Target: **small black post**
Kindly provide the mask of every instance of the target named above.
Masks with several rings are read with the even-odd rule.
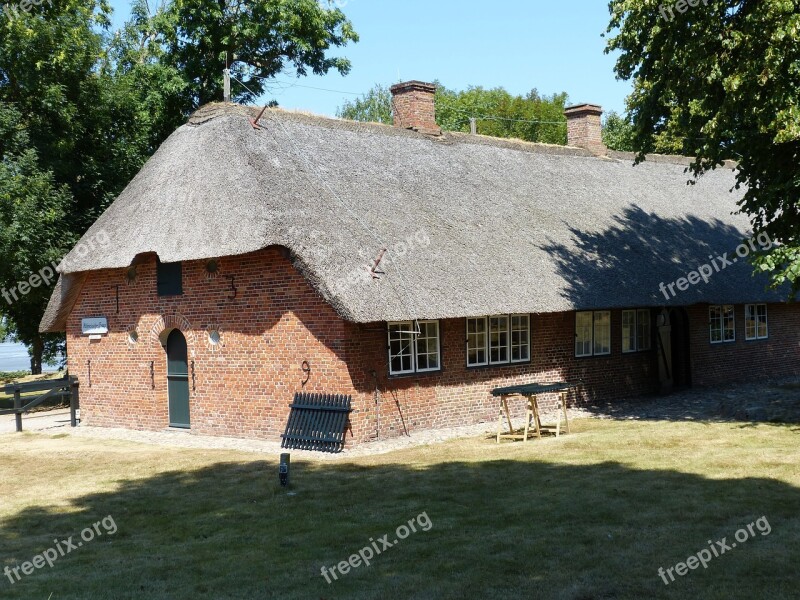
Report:
[[[16,387],[14,393],[14,403],[16,426],[16,432],[23,432],[22,423],[22,407],[20,391],[19,387]]]
[[[289,481],[290,461],[290,453],[282,453],[280,457],[279,476],[280,485],[285,487],[288,486]]]
[[[79,408],[79,384],[77,378],[75,378],[70,380],[70,417],[71,427],[77,427],[77,417],[76,413]]]

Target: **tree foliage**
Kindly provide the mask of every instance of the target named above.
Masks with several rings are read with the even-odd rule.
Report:
[[[521,139],[534,142],[566,144],[566,120],[563,113],[567,98],[566,93],[542,96],[535,89],[524,96],[514,95],[502,88],[487,89],[480,87],[470,87],[466,90],[458,91],[437,85],[436,98],[436,119],[439,126],[448,131],[470,132],[470,117],[476,118],[478,133],[490,136]],[[348,119],[369,122],[392,124],[392,99],[389,89],[377,83],[373,88],[356,100],[345,102],[337,112],[337,116]]]
[[[66,185],[56,183],[52,174],[40,169],[37,151],[31,147],[28,133],[22,124],[21,114],[11,105],[0,102],[0,256],[4,257],[0,264],[0,312],[5,316],[2,337],[13,331],[13,338],[28,345],[32,351],[32,372],[41,371],[41,361],[51,358],[61,349],[59,336],[41,336],[38,331],[38,323],[47,304],[51,290],[42,280],[40,273],[54,280],[53,264],[59,261],[65,249],[77,240],[70,234],[67,215],[72,196]]]
[[[267,89],[266,80],[288,70],[300,77],[312,73],[322,75],[333,69],[346,76],[352,65],[347,58],[331,55],[330,50],[359,40],[350,22],[338,7],[313,0],[220,0],[213,2],[206,0],[173,0],[150,19],[152,27],[164,49],[160,62],[176,70],[186,82],[185,99],[193,108],[214,100],[222,100],[222,70],[229,65],[233,76],[244,84],[247,88],[234,81],[232,92],[242,102],[252,102]]]
[[[800,275],[800,0],[710,0],[680,12],[672,5],[672,18],[655,3],[636,0],[611,0],[608,51],[620,51],[615,70],[620,78],[633,80],[634,90],[627,102],[633,125],[633,144],[640,156],[655,150],[658,139],[680,140],[681,153],[697,157],[689,169],[696,176],[723,165],[726,159],[735,159],[737,187],[747,186],[740,208],[749,215],[754,231],[765,231],[779,246],[756,260],[761,267],[772,272],[775,285],[790,281],[796,294]]]

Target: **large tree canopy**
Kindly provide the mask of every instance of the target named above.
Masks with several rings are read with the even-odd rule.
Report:
[[[711,0],[700,2],[662,3],[637,0],[611,0],[608,51],[620,51],[615,70],[620,78],[634,80],[634,90],[627,102],[633,125],[633,144],[640,155],[655,151],[659,136],[682,140],[681,153],[697,157],[690,168],[695,176],[722,165],[726,159],[735,159],[738,186],[748,186],[740,207],[750,216],[754,230],[766,232],[779,246],[757,260],[763,269],[771,271],[776,285],[790,280],[796,293],[800,280],[800,0]]]
[[[358,41],[358,36],[342,11],[333,5],[314,0],[174,0],[153,16],[152,27],[166,47],[161,62],[176,69],[187,83],[187,97],[195,108],[210,101],[222,99],[222,70],[229,65],[235,78],[243,82],[248,90],[234,82],[234,95],[244,102],[252,102],[267,89],[264,78],[271,78],[288,68],[300,77],[312,72],[320,76],[334,69],[345,76],[352,64],[347,58],[331,55],[330,49]]]

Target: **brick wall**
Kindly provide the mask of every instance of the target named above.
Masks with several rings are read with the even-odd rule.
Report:
[[[406,431],[462,425],[486,421],[494,423],[497,419],[499,403],[490,393],[492,388],[534,381],[543,382],[583,379],[586,383],[579,393],[570,397],[571,404],[583,404],[602,399],[621,398],[656,392],[658,375],[655,351],[621,354],[621,311],[612,311],[612,355],[601,357],[574,358],[575,313],[531,315],[532,362],[522,364],[466,368],[465,319],[449,319],[439,322],[443,351],[441,372],[393,377],[388,375],[387,334],[385,325],[355,326],[354,338],[360,339],[359,357],[351,363],[358,366],[352,374],[356,388],[362,392],[364,416],[353,430],[357,439],[366,440],[402,434]],[[518,423],[525,406],[524,399],[514,398],[510,404]],[[555,408],[557,395],[548,394],[540,397],[540,408]]]
[[[183,262],[183,296],[157,297],[155,260],[138,266],[135,284],[127,285],[124,270],[99,271],[89,276],[67,323],[69,373],[80,377],[82,422],[88,425],[117,426],[141,429],[160,429],[168,426],[168,404],[166,378],[166,354],[158,337],[176,326],[187,338],[189,359],[195,363],[195,389],[190,392],[191,421],[193,432],[221,435],[276,438],[284,429],[290,401],[295,390],[348,392],[351,386],[340,350],[346,326],[306,282],[277,248],[246,255],[219,259],[220,272],[212,278],[206,274],[204,261]],[[104,316],[109,320],[110,333],[95,343],[80,335],[81,317]],[[214,329],[221,331],[221,344],[216,347],[208,342],[208,331]],[[312,368],[308,384],[303,388],[302,361],[307,360]],[[136,329],[140,340],[134,344],[128,342],[128,331]],[[153,363],[155,390],[149,375]],[[119,313],[116,309],[117,285],[119,290]],[[233,300],[232,283],[237,289]]]
[[[769,338],[762,340],[745,341],[745,305],[734,305],[736,336],[735,342],[711,344],[709,330],[709,305],[699,305],[687,308],[691,331],[691,345],[692,383],[696,386],[711,386],[734,382],[754,381],[759,379],[800,375],[800,304],[769,304],[767,317]]]
[[[192,430],[198,433],[278,439],[284,429],[292,396],[299,391],[353,394],[352,443],[424,429],[497,421],[498,401],[490,395],[491,388],[519,383],[583,379],[586,386],[569,400],[576,404],[654,393],[659,388],[656,350],[630,354],[621,353],[621,310],[612,310],[612,354],[606,357],[574,358],[574,313],[531,315],[531,363],[467,369],[464,319],[441,320],[442,370],[434,373],[395,377],[388,376],[387,336],[385,323],[362,325],[343,322],[293,267],[281,249],[271,248],[256,253],[219,259],[219,274],[207,275],[204,260],[183,263],[183,296],[157,297],[154,259],[138,266],[135,283],[127,284],[125,269],[90,273],[67,323],[69,371],[80,378],[82,419],[85,424],[159,430],[168,426],[166,354],[160,342],[172,328],[179,328],[187,338],[190,361],[194,361],[194,387],[190,395]],[[736,305],[737,342],[712,346],[708,341],[708,315],[705,305],[688,309],[692,335],[692,372],[695,385],[709,385],[758,377],[797,374],[800,355],[800,307],[793,305],[769,305],[770,340],[744,342],[744,307]],[[94,343],[80,333],[81,318],[102,316],[108,317],[110,333]],[[215,347],[208,340],[209,330],[220,330],[222,343]],[[517,419],[524,407],[523,400],[514,400],[511,404]],[[308,362],[312,371],[304,388],[303,360]],[[554,406],[554,394],[540,399],[545,408]],[[138,332],[138,343],[129,341],[129,331]]]

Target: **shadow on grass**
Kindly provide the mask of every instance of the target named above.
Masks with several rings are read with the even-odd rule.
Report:
[[[795,487],[769,479],[714,480],[669,470],[637,470],[612,462],[577,466],[498,460],[474,463],[441,463],[424,469],[400,464],[366,467],[344,464],[295,463],[289,490],[277,486],[276,463],[261,461],[239,464],[224,463],[192,472],[173,472],[133,482],[122,479],[118,491],[78,497],[70,514],[48,507],[33,507],[5,520],[0,537],[3,565],[15,566],[61,541],[110,514],[118,526],[117,534],[100,537],[13,585],[3,578],[0,591],[6,598],[144,598],[285,599],[482,598],[697,598],[796,597],[796,567],[800,554],[800,495]],[[656,573],[707,547],[707,540],[733,539],[735,531],[764,515],[773,528],[768,536],[759,535],[666,587]],[[320,572],[322,566],[332,567],[385,534],[393,541],[396,528],[425,511],[434,526],[427,532],[419,531],[328,586]]]

